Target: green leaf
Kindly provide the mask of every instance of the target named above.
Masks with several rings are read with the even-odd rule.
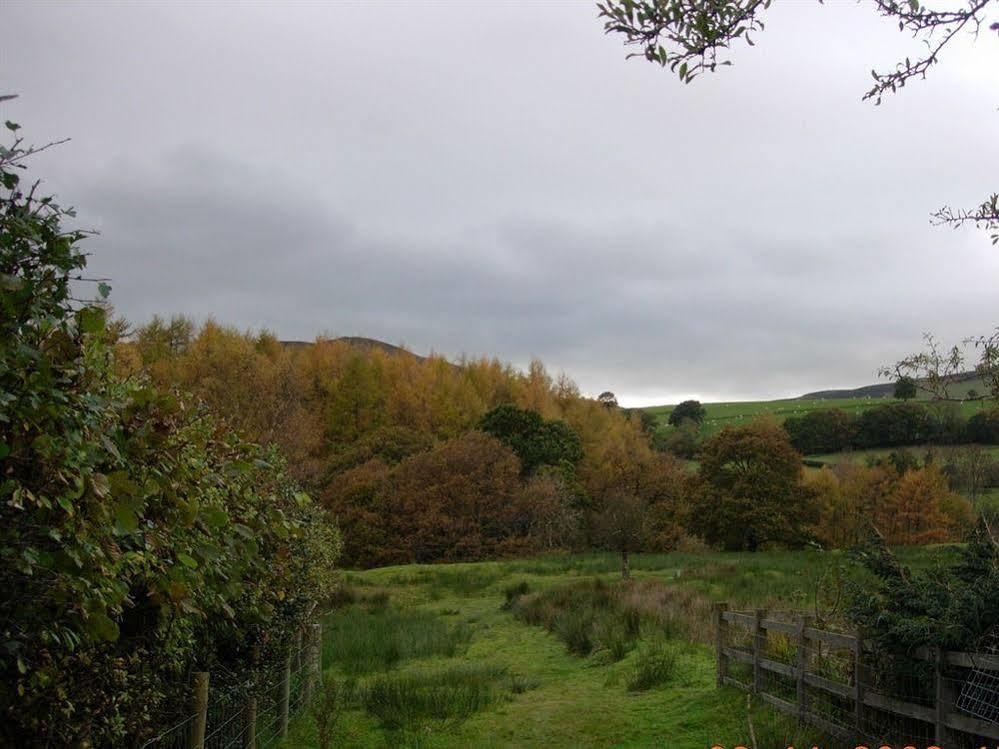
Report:
[[[7,119],[5,122],[5,127],[12,132],[16,131],[20,129],[20,125]]]
[[[102,299],[106,299],[109,295],[111,291],[111,286],[104,282],[100,282],[98,285],[98,291]]]
[[[198,563],[194,558],[184,553],[178,553],[177,558],[182,564],[191,569],[197,569]]]
[[[58,497],[57,500],[58,504],[70,515],[72,516],[75,512],[73,504],[69,497],[64,495]]]
[[[115,504],[114,509],[114,514],[116,525],[116,531],[121,535],[133,533],[138,529],[138,519],[134,508],[130,503],[122,501]]]
[[[118,639],[120,633],[118,625],[105,613],[100,610],[91,614],[86,620],[85,626],[88,633],[95,639],[110,641],[114,641]]]
[[[123,496],[134,497],[140,494],[140,487],[133,481],[129,477],[127,472],[123,471],[116,471],[108,475],[108,485],[113,496],[118,497]]]
[[[6,442],[0,441],[0,459],[4,459],[10,454],[11,450],[10,446]]]
[[[95,334],[101,332],[105,326],[105,311],[96,307],[86,307],[79,311],[79,323],[81,331],[88,334]]]
[[[229,516],[223,509],[210,506],[202,509],[201,514],[208,526],[212,528],[220,528],[226,526],[229,522]]]

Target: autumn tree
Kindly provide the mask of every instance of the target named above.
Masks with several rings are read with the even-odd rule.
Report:
[[[593,518],[593,528],[595,540],[600,545],[621,554],[621,574],[623,579],[630,579],[630,554],[641,550],[646,540],[647,525],[646,520],[647,506],[641,497],[624,489],[613,489],[602,498],[600,510]]]
[[[887,503],[875,509],[871,516],[871,521],[890,545],[914,545],[952,540],[961,525],[969,523],[971,518],[970,506],[966,500],[950,491],[942,474],[933,466],[924,469],[908,471],[901,476]]]
[[[583,511],[577,491],[559,471],[544,470],[529,478],[524,488],[521,502],[525,509],[525,516],[529,518],[528,531],[533,549],[548,552],[570,548],[579,544]]]
[[[812,492],[802,484],[801,456],[793,449],[785,432],[777,425],[767,422],[757,422],[744,427],[724,429],[703,444],[700,452],[699,489],[695,495],[690,517],[691,528],[710,543],[722,545],[727,550],[756,550],[763,544],[799,545],[808,538],[807,528],[817,520],[817,510]]]
[[[491,436],[480,432],[470,432],[435,449],[406,459],[393,471],[377,501],[378,509],[383,515],[393,551],[389,554],[400,562],[455,561],[472,560],[512,553],[529,547],[530,511],[521,501],[520,463],[513,451]]]

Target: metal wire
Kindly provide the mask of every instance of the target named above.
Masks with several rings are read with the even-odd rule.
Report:
[[[313,643],[303,643],[300,638],[289,655],[276,660],[281,668],[272,667],[259,671],[256,683],[252,675],[239,675],[219,665],[210,675],[209,684],[215,676],[222,687],[211,691],[212,698],[208,705],[205,744],[206,749],[245,749],[251,728],[250,722],[249,701],[251,696],[256,695],[256,715],[253,727],[258,749],[269,749],[278,745],[283,739],[282,706],[284,687],[284,664],[290,661],[288,688],[288,722],[308,708],[308,687],[312,669]],[[190,714],[183,717],[141,745],[142,749],[187,749],[197,714]]]

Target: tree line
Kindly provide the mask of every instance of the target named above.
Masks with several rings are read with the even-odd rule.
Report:
[[[796,449],[805,454],[831,453],[854,449],[913,446],[928,444],[949,445],[974,443],[985,444],[999,444],[999,408],[981,410],[966,419],[957,403],[938,401],[925,405],[915,402],[890,403],[870,407],[857,414],[836,408],[813,411],[798,417],[788,417],[784,422],[784,427]]]

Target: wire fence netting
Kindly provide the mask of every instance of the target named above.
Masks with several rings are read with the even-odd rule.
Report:
[[[832,735],[878,745],[931,746],[939,743],[941,734],[947,735],[946,747],[956,749],[994,745],[999,731],[999,627],[980,641],[975,653],[939,654],[932,650],[903,655],[876,651],[850,633],[815,629],[795,612],[739,613],[721,615],[718,636],[723,663],[719,669],[739,686],[759,693],[784,712],[795,714]]]
[[[250,746],[265,749],[277,746],[287,734],[290,721],[308,707],[311,692],[318,686],[321,671],[318,638],[304,638],[299,636],[281,653],[274,654],[256,667],[239,671],[219,665],[209,672],[207,708],[204,723],[204,748],[209,749],[245,749]],[[199,722],[199,713],[190,698],[186,711],[160,723],[164,726],[142,745],[142,749],[189,749],[194,746]],[[184,683],[187,695],[193,695],[193,685]]]

